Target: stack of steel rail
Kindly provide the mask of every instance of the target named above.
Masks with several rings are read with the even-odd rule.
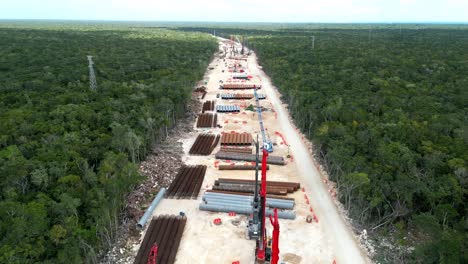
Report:
[[[186,216],[163,215],[152,219],[142,243],[133,264],[147,264],[149,255],[152,247],[155,243],[158,247],[156,263],[174,264],[176,256],[187,220]]]
[[[207,113],[203,113],[198,115],[197,126],[199,128],[207,128],[216,127],[217,123],[217,114]]]
[[[256,168],[256,166],[254,165],[247,165],[237,164],[234,164],[230,165],[218,165],[218,169],[221,170],[255,170]],[[266,166],[267,170],[269,170],[269,165]],[[259,170],[261,170],[261,166],[259,166]]]
[[[255,181],[251,180],[234,179],[226,178],[221,178],[216,180],[212,190],[218,190],[238,192],[246,192],[251,193],[255,188]],[[267,181],[267,193],[279,195],[286,195],[287,193],[291,193],[298,190],[300,187],[300,183],[289,182]]]
[[[254,95],[252,94],[241,94],[238,93],[234,94],[221,94],[221,99],[231,100],[234,99],[250,99],[254,98]],[[266,99],[266,95],[262,94],[257,94],[259,100]]]
[[[250,146],[252,143],[253,139],[250,133],[222,133],[221,141],[221,145],[223,146],[227,145],[242,146]]]
[[[214,111],[215,107],[215,101],[205,101],[202,108],[202,113],[205,113],[205,111]]]
[[[217,105],[216,107],[216,111],[221,113],[232,112],[240,112],[240,107],[236,105]]]
[[[261,85],[255,84],[241,84],[229,83],[225,83],[227,84],[220,85],[220,89],[255,89],[253,88],[261,89]]]
[[[203,182],[207,167],[206,165],[194,165],[190,166],[184,165],[179,169],[178,173],[165,194],[165,198],[190,199],[190,198],[195,199],[199,196],[198,195]]]
[[[226,152],[243,153],[245,153],[252,154],[252,148],[248,147],[236,147],[226,146],[222,146],[220,150]]]
[[[220,151],[215,154],[215,158],[217,159],[232,160],[245,161],[249,161],[253,162],[256,161],[256,155],[252,154],[236,153],[230,152]],[[269,155],[267,158],[267,162],[268,164],[279,165],[286,165],[286,160],[282,157]],[[260,155],[260,160],[262,157],[262,155]]]
[[[191,148],[189,152],[189,154],[196,155],[210,155],[211,153],[218,144],[220,140],[220,135],[210,134],[199,134],[197,138]]]
[[[242,214],[250,215],[253,211],[253,196],[249,196],[232,194],[218,193],[210,192],[206,192],[203,197],[203,201],[199,207],[200,210],[220,212],[234,212]],[[267,197],[266,204],[268,208],[277,208],[282,210],[278,212],[278,218],[289,219],[295,219],[295,213],[292,211],[286,211],[293,209],[295,204],[294,200],[271,198]],[[268,209],[266,211],[267,216],[272,214],[274,210]]]

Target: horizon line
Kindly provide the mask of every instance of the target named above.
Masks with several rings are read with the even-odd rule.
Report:
[[[120,20],[94,19],[57,19],[35,18],[0,18],[0,21],[51,21],[90,22],[135,22],[139,23],[143,22],[164,23],[234,23],[267,24],[436,24],[459,25],[468,25],[468,21],[460,22],[462,21],[359,21],[337,22],[318,22],[310,21],[294,22],[272,21],[206,21],[196,20],[192,21],[176,20]]]

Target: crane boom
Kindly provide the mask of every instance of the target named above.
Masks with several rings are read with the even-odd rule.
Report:
[[[255,96],[257,112],[261,130],[263,143],[263,149],[270,153],[273,152],[273,145],[269,137],[267,137],[264,127],[262,116],[262,111],[260,107],[259,98],[257,93],[257,89],[254,85],[254,96]]]

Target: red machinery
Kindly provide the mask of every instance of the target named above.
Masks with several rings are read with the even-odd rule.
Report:
[[[264,147],[263,152],[260,190],[259,194],[255,189],[254,208],[254,213],[253,218],[249,223],[251,226],[249,229],[258,230],[260,234],[256,236],[257,240],[256,247],[256,263],[264,263],[277,264],[279,260],[279,235],[280,233],[277,209],[274,209],[274,219],[270,215],[270,220],[273,227],[273,237],[269,242],[266,233],[266,207],[267,183],[266,179],[267,163],[268,152]],[[257,149],[257,171],[258,169],[258,140],[256,145]],[[256,175],[256,186],[258,186],[258,172]],[[252,228],[252,226],[257,226],[257,228]]]
[[[150,253],[148,257],[148,262],[146,263],[151,264],[157,264],[156,260],[157,260],[158,249],[158,245],[155,243],[151,248]]]

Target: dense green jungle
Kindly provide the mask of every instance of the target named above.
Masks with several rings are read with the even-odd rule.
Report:
[[[164,139],[168,130],[183,116],[195,82],[200,80],[217,47],[216,40],[206,33],[215,33],[227,38],[235,34],[258,55],[262,67],[279,89],[295,123],[314,144],[314,155],[325,167],[330,177],[337,185],[338,197],[352,220],[356,232],[366,231],[375,250],[374,261],[381,263],[468,263],[468,137],[467,133],[468,77],[468,27],[463,25],[309,24],[256,24],[124,23],[0,22],[0,263],[90,263],[98,261],[100,252],[110,247],[115,237],[125,197],[141,179],[136,166],[157,143]],[[89,86],[87,54],[93,56],[98,88],[92,91]]]
[[[215,40],[206,34],[188,33],[118,24],[56,23],[10,23],[0,23],[0,263],[96,263],[100,252],[110,247],[115,237],[125,197],[142,178],[137,171],[137,163],[145,158],[151,147],[166,137],[166,132],[185,112],[194,84],[201,79],[209,62],[218,46]],[[97,90],[91,90],[89,84],[87,55],[92,55],[97,82]]]

